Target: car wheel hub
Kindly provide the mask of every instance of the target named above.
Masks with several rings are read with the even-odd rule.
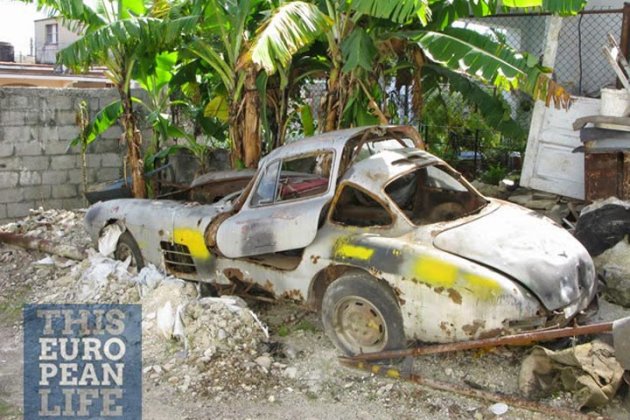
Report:
[[[387,340],[387,329],[383,318],[379,310],[367,300],[357,296],[350,296],[340,301],[337,305],[336,310],[335,323],[338,337],[348,347],[352,349],[356,352],[370,352],[382,350]]]

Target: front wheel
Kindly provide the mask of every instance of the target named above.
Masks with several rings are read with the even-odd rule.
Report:
[[[324,295],[322,305],[322,320],[326,333],[336,346],[347,355],[352,356],[358,354],[400,349],[405,345],[405,337],[403,327],[402,317],[398,303],[390,288],[369,275],[362,273],[345,274],[330,285]]]
[[[144,259],[137,243],[129,231],[125,231],[119,238],[114,254],[115,259],[124,261],[128,258],[131,258],[129,267],[130,271],[140,272],[144,266]]]

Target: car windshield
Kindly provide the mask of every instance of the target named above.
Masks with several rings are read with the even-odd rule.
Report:
[[[387,185],[385,191],[390,198],[414,225],[422,225],[452,220],[480,211],[488,203],[485,199],[458,179],[458,174],[441,164],[436,164],[417,169],[412,172],[404,174],[396,178]]]

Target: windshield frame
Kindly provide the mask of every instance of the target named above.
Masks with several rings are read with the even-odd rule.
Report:
[[[479,200],[480,204],[473,210],[467,212],[455,219],[455,220],[479,213],[488,206],[490,200],[482,194],[460,173],[444,161],[439,160],[421,165],[417,165],[397,174],[389,179],[383,184],[382,191],[383,198],[387,200],[390,206],[390,210],[398,213],[399,219],[404,221],[411,226],[416,227],[424,227],[446,222],[451,222],[453,221],[440,221],[429,223],[420,224],[414,223],[392,198],[386,191],[387,187],[397,180],[405,176],[424,168],[431,167],[436,167],[442,170],[459,182],[469,193]]]

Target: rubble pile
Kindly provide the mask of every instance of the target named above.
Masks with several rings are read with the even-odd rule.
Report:
[[[30,210],[30,215],[18,221],[0,226],[0,231],[4,232],[27,235],[57,242],[61,242],[81,248],[89,247],[90,243],[90,239],[83,227],[85,211],[81,209],[72,211],[55,209],[45,210],[42,207]]]

